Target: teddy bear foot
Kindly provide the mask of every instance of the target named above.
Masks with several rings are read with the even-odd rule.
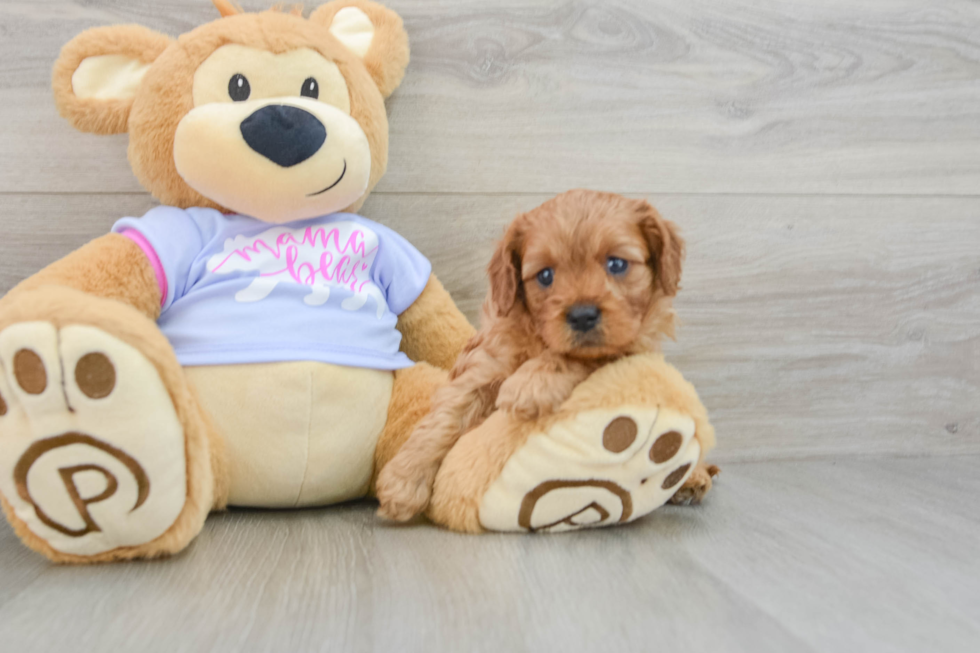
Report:
[[[185,507],[188,488],[184,430],[168,391],[154,365],[135,348],[95,327],[76,324],[59,329],[47,321],[16,323],[0,332],[0,491],[7,516],[25,543],[60,562],[84,562],[168,554],[167,546],[146,547],[172,529]]]
[[[505,465],[500,475],[484,495],[479,508],[479,522],[484,529],[497,531],[556,532],[631,522],[665,504],[691,476],[699,460],[702,448],[695,436],[695,421],[689,416],[668,408],[626,407],[585,411],[558,423],[543,433],[533,434]]]

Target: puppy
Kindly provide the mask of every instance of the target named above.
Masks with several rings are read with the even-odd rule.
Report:
[[[662,336],[673,337],[674,314],[671,304],[679,284],[685,247],[673,223],[664,220],[648,202],[605,193],[574,189],[513,220],[488,267],[490,290],[481,315],[482,327],[464,349],[450,375],[450,383],[435,393],[432,409],[377,478],[379,515],[403,522],[426,510],[440,463],[460,436],[479,425],[496,408],[509,411],[519,418],[529,420],[556,410],[592,371],[620,357],[658,349]],[[694,499],[699,499],[711,484],[710,474],[698,469]],[[681,498],[691,502],[691,488]]]

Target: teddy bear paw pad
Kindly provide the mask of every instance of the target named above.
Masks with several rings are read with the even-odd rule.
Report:
[[[700,445],[694,437],[695,425],[692,418],[667,408],[621,407],[584,412],[554,425],[545,433],[532,434],[523,447],[514,454],[482,499],[479,514],[481,526],[494,531],[555,532],[617,524],[635,520],[666,503],[693,471],[700,455]]]
[[[58,330],[47,321],[15,324],[0,333],[0,493],[27,528],[59,552],[83,556],[94,555],[124,546],[134,546],[154,540],[169,529],[184,507],[187,490],[184,433],[169,394],[153,364],[133,347],[94,327],[76,325]]]

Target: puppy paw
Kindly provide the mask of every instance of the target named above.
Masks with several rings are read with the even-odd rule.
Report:
[[[503,383],[499,392],[496,404],[497,408],[504,410],[512,414],[518,419],[527,421],[555,412],[571,393],[571,388],[551,387],[522,376],[513,376]]]
[[[380,473],[376,483],[376,492],[380,505],[377,513],[379,517],[399,522],[406,522],[421,514],[428,505],[431,497],[434,473],[412,469],[401,464],[396,457]]]
[[[701,503],[704,497],[712,487],[713,483],[712,479],[720,473],[720,469],[715,465],[707,465],[703,464],[698,465],[684,484],[670,499],[669,503],[677,505],[693,505]]]
[[[534,398],[527,395],[518,395],[498,398],[497,407],[511,414],[518,419],[524,421],[529,421],[551,413],[557,409],[557,405],[549,405],[537,403]]]

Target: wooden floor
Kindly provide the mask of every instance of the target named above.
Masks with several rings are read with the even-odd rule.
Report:
[[[20,546],[7,526],[0,527],[0,640],[5,651],[395,651],[407,653],[437,651],[750,651],[754,653],[809,651],[910,651],[975,652],[980,641],[980,524],[977,519],[980,457],[731,463],[711,500],[696,509],[669,506],[626,528],[542,537],[450,534],[426,525],[395,527],[378,524],[368,503],[292,512],[237,511],[211,517],[199,539],[182,555],[169,561],[86,568],[53,567]]]
[[[362,212],[415,242],[471,319],[486,290],[483,271],[494,240],[514,214],[570,187],[583,186],[649,198],[685,231],[689,253],[677,308],[683,324],[667,356],[696,384],[717,428],[723,475],[705,506],[664,509],[628,528],[550,537],[456,536],[424,525],[398,529],[376,523],[367,504],[297,512],[237,512],[214,516],[190,551],[167,562],[78,569],[53,567],[19,545],[9,528],[0,524],[0,650],[525,651],[980,651],[980,151],[980,5],[974,0],[532,0],[388,0],[404,16],[414,52],[405,82],[390,100],[390,170]],[[134,21],[176,35],[216,16],[208,0],[2,0],[0,18],[0,291],[103,232],[121,215],[140,215],[154,203],[128,170],[125,138],[76,134],[56,114],[50,92],[50,68],[61,45],[85,27]],[[272,0],[244,0],[246,9],[262,9]]]

